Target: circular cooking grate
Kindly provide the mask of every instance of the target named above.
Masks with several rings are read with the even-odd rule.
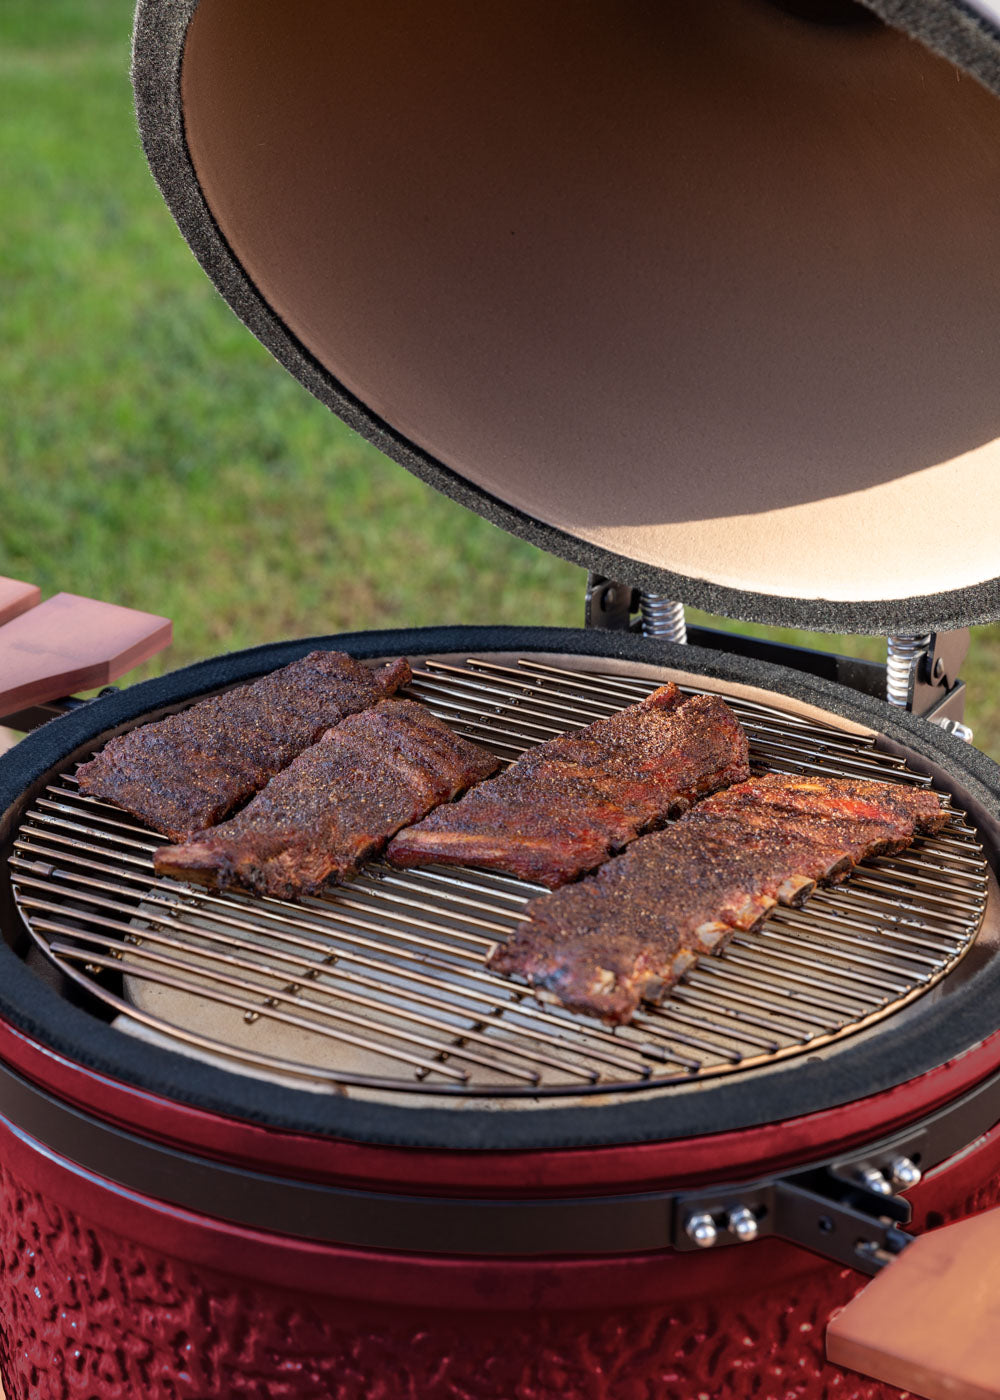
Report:
[[[223,1060],[229,1067],[318,1088],[387,1090],[438,1095],[536,1098],[641,1089],[727,1073],[816,1049],[896,1011],[940,980],[971,946],[981,924],[987,899],[986,861],[978,836],[957,809],[939,837],[920,840],[900,855],[865,861],[844,886],[818,891],[801,910],[778,908],[756,933],[735,936],[721,956],[700,961],[659,1008],[645,1007],[630,1026],[614,1029],[534,1000],[526,989],[485,969],[486,954],[517,924],[524,904],[542,888],[503,876],[445,868],[400,872],[373,862],[352,884],[298,904],[231,893],[220,894],[153,876],[151,853],[164,840],[105,802],[81,796],[68,770],[38,798],[20,825],[11,862],[15,896],[32,939],[66,974],[117,1014],[120,1028]],[[409,694],[508,762],[525,748],[635,702],[660,683],[649,678],[564,668],[523,657],[516,666],[478,658],[458,666],[429,660],[417,665]],[[749,734],[754,769],[861,777],[929,785],[901,759],[876,750],[872,739],[737,696],[725,696]]]

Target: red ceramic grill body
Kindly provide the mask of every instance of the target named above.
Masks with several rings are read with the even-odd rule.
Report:
[[[866,1280],[864,1274],[779,1237],[699,1253],[671,1248],[667,1223],[651,1247],[616,1248],[614,1215],[599,1239],[584,1228],[560,1252],[538,1250],[522,1227],[523,1250],[467,1248],[448,1220],[466,1202],[530,1204],[540,1215],[569,1203],[619,1202],[775,1177],[849,1154],[960,1103],[1000,1069],[1000,1035],[990,1030],[986,982],[953,997],[968,1023],[943,999],[901,1044],[891,1016],[864,1052],[845,1048],[854,1068],[834,1088],[822,1066],[801,1060],[769,1086],[754,1077],[705,1090],[699,1127],[685,1130],[669,1104],[589,1102],[571,1110],[506,1109],[493,1115],[470,1108],[377,1107],[278,1089],[136,1043],[71,1004],[7,949],[0,1060],[3,1379],[8,1397],[149,1396],[150,1400],[239,1396],[337,1397],[625,1397],[650,1395],[894,1397],[893,1388],[852,1377],[823,1360],[825,1322]],[[17,835],[19,815],[48,777],[114,727],[221,681],[265,670],[314,644],[308,641],[228,659],[108,697],[37,732],[4,759],[5,841]],[[909,1194],[917,1231],[983,1209],[1000,1199],[1000,1133],[989,1119]],[[426,1206],[431,1223],[420,1236],[377,1229],[371,1243],[335,1238],[306,1212],[288,1229],[285,1196],[302,1185],[383,1200],[387,1220],[401,1198]],[[942,733],[933,760],[948,759],[987,839],[994,765]],[[440,651],[453,634],[328,639],[362,655]],[[563,632],[557,640],[577,651],[674,659],[678,649]],[[859,703],[838,688],[781,674],[782,681],[851,714]],[[873,703],[890,732],[912,741],[919,724]],[[552,646],[554,635],[522,632],[499,641]],[[8,903],[7,939],[17,945],[16,913]],[[624,1129],[604,1126],[620,1110],[629,1115]],[[688,664],[711,656],[686,649]]]
[[[344,1248],[237,1225],[127,1190],[59,1156],[6,1120],[2,1122],[3,1374],[6,1394],[19,1400],[90,1396],[185,1400],[189,1397],[425,1397],[429,1400],[548,1397],[702,1396],[730,1400],[763,1394],[806,1400],[839,1395],[858,1400],[896,1400],[899,1390],[850,1375],[824,1360],[824,1330],[831,1313],[864,1286],[865,1277],[777,1239],[694,1257],[666,1251],[620,1256],[578,1257],[485,1259]],[[895,1091],[770,1131],[726,1135],[673,1145],[557,1153],[465,1154],[377,1148],[270,1132],[141,1094],[51,1056],[6,1026],[0,1033],[3,1060],[88,1111],[162,1138],[268,1170],[323,1179],[486,1193],[586,1193],[682,1183],[708,1161],[722,1179],[745,1173],[751,1161],[781,1161],[783,1136],[810,1156],[848,1146],[865,1120],[886,1124],[918,1113],[1000,1059],[1000,1043]],[[912,1192],[915,1228],[960,1218],[1000,1201],[1000,1130],[993,1130]]]

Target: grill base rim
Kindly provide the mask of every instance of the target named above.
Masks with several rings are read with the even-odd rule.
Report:
[[[247,1080],[151,1046],[131,1043],[48,987],[8,948],[1,949],[0,1017],[48,1048],[102,1074],[169,1099],[278,1128],[386,1145],[491,1150],[553,1149],[670,1140],[775,1122],[846,1103],[915,1079],[988,1039],[997,1028],[989,1004],[1000,1001],[1000,960],[977,971],[960,994],[919,1010],[904,1027],[886,1026],[870,1044],[848,1045],[805,1077],[789,1065],[755,1073],[751,1094],[735,1075],[726,1082],[700,1085],[697,1093],[640,1102],[535,1109],[531,1114],[497,1115],[486,1110],[374,1104],[285,1090]],[[843,687],[766,663],[623,634],[528,628],[436,628],[329,636],[260,647],[195,665],[99,700],[44,727],[0,759],[0,849],[7,849],[18,816],[56,767],[118,725],[285,664],[318,645],[334,646],[366,659],[400,652],[421,654],[519,652],[610,658],[695,671],[705,677],[775,691],[879,731],[912,756],[940,765],[957,797],[989,840],[1000,832],[1000,770],[990,759],[926,723]],[[10,938],[19,928],[6,881],[0,892],[0,915]]]

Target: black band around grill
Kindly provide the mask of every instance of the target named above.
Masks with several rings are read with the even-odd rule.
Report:
[[[882,1240],[886,1221],[909,1221],[910,1202],[869,1191],[860,1180],[863,1168],[906,1154],[920,1159],[925,1171],[938,1166],[994,1128],[1000,1111],[1000,1074],[995,1073],[960,1098],[905,1129],[856,1149],[845,1157],[802,1165],[790,1174],[679,1192],[670,1190],[584,1197],[524,1199],[444,1197],[372,1191],[281,1177],[215,1161],[145,1139],[63,1103],[0,1064],[0,1123],[37,1151],[43,1148],[71,1172],[96,1173],[120,1190],[154,1196],[156,1201],[247,1227],[346,1246],[437,1255],[524,1257],[578,1254],[620,1256],[626,1254],[698,1249],[684,1228],[692,1213],[724,1216],[736,1201],[755,1213],[761,1236],[778,1235],[869,1274],[881,1267],[864,1246]],[[848,1212],[839,1235],[829,1232],[830,1215],[842,1204]]]

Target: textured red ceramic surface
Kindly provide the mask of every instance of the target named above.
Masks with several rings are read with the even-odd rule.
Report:
[[[831,1307],[852,1295],[858,1280],[838,1270],[821,1269],[780,1299],[743,1295],[655,1310],[623,1311],[613,1307],[585,1313],[437,1313],[432,1307],[389,1311],[291,1293],[248,1288],[232,1275],[201,1271],[105,1232],[97,1233],[72,1212],[45,1200],[5,1175],[3,1185],[11,1208],[4,1228],[4,1377],[10,1400],[199,1400],[252,1397],[256,1400],[394,1400],[649,1400],[666,1395],[732,1400],[759,1398],[880,1400],[898,1392],[841,1375],[823,1361],[823,1328]]]
[[[479,1295],[488,1276],[474,1261],[382,1258],[363,1268],[357,1252],[252,1234],[224,1224],[168,1212],[61,1164],[18,1133],[0,1129],[0,1314],[4,1318],[0,1362],[9,1400],[439,1400],[761,1400],[898,1400],[898,1390],[844,1373],[823,1360],[824,1327],[831,1312],[866,1282],[861,1276],[799,1252],[763,1244],[716,1253],[710,1289],[692,1286],[702,1260],[662,1256],[660,1297],[624,1308],[618,1283],[630,1260],[578,1267],[585,1306],[539,1306],[531,1290],[501,1286],[532,1275],[523,1263],[493,1273],[495,1298],[455,1305],[463,1279]],[[935,1223],[996,1204],[1000,1197],[1000,1133],[993,1133],[952,1167],[933,1176],[921,1191],[920,1215]],[[286,1267],[265,1278],[260,1252],[269,1248],[286,1255]],[[376,1301],[369,1286],[371,1268],[380,1263],[390,1282]],[[549,1266],[538,1260],[533,1269],[543,1280]]]

